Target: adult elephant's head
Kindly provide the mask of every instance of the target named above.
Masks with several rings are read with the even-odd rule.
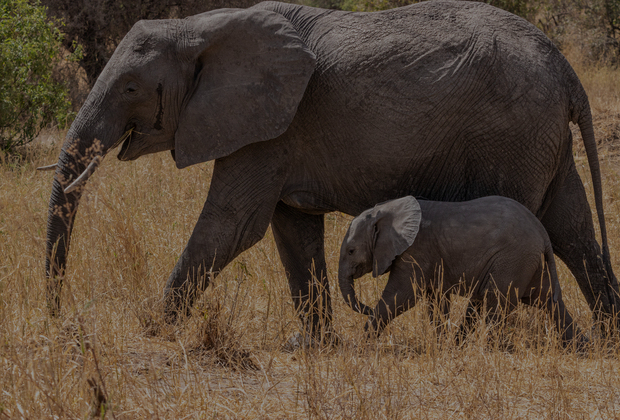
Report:
[[[229,155],[247,144],[272,139],[285,132],[295,114],[315,65],[315,58],[288,20],[276,13],[258,10],[223,9],[180,20],[142,21],[137,23],[121,42],[90,93],[68,133],[57,164],[49,206],[47,237],[46,273],[48,280],[48,303],[55,314],[59,308],[60,281],[64,274],[71,232],[83,185],[107,152],[122,143],[118,158],[122,160],[132,160],[149,153],[171,150],[179,168]]]

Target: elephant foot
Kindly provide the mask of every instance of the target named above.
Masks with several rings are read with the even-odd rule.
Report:
[[[193,290],[174,289],[169,289],[165,290],[163,299],[159,305],[158,310],[159,313],[163,314],[163,322],[168,325],[175,326],[180,324],[185,319],[191,316],[192,309],[196,294]]]
[[[159,337],[173,341],[175,340],[177,330],[179,326],[177,317],[169,318],[169,314],[164,309],[164,303],[162,299],[154,298],[149,298],[144,300],[136,310],[136,314],[144,335],[148,337]]]
[[[571,345],[574,345],[574,350],[576,354],[584,356],[588,355],[592,349],[592,344],[588,338],[581,333],[580,333],[570,342],[565,344],[565,348]]]
[[[318,346],[318,342],[314,338],[307,334],[303,334],[298,332],[289,338],[282,348],[282,351],[288,353],[293,353],[300,349],[314,348]]]
[[[340,338],[335,333],[325,334],[322,340],[316,338],[310,334],[306,333],[297,332],[289,338],[282,348],[282,351],[288,353],[293,353],[300,349],[318,349],[333,348],[340,345]]]
[[[593,313],[594,326],[592,328],[591,335],[601,338],[616,339],[620,338],[620,312],[616,312],[609,314],[597,309]]]
[[[46,290],[46,296],[49,313],[52,318],[57,318],[60,316],[61,308],[61,303],[60,292],[62,287],[63,279],[60,277],[54,277],[56,278],[47,279]]]

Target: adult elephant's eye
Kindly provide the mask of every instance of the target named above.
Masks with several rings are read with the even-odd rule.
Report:
[[[137,92],[138,88],[138,85],[134,82],[128,82],[125,87],[125,91],[126,93],[131,94]]]
[[[353,255],[353,254],[355,250],[353,249],[349,249],[348,252],[349,255]]]

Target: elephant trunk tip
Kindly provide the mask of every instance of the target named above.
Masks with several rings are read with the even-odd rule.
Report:
[[[357,296],[353,287],[353,280],[350,276],[345,279],[340,278],[340,286],[343,297],[348,306],[352,309],[357,312],[368,316],[372,316],[374,312],[370,307],[361,302]]]

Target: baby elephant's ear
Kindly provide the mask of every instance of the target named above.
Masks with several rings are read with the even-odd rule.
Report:
[[[374,246],[373,277],[383,274],[389,269],[396,257],[400,255],[413,244],[419,230],[421,219],[421,209],[419,204],[414,197],[408,196],[377,205],[373,211],[376,215]]]

